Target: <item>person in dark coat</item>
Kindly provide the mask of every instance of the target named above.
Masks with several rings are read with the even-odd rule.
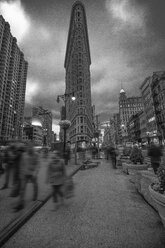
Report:
[[[14,148],[13,144],[11,145],[9,145],[6,149],[4,153],[4,156],[3,161],[2,161],[5,167],[5,181],[3,187],[2,186],[1,190],[8,188],[10,176],[12,173],[14,162],[15,155],[14,152]],[[14,180],[13,178],[13,182],[14,184]]]
[[[151,165],[153,169],[155,174],[156,174],[161,162],[161,156],[163,155],[161,147],[159,145],[152,143],[151,144],[151,145],[148,151],[148,156],[150,156],[151,160]]]
[[[28,182],[30,181],[33,185],[34,190],[33,193],[33,201],[37,200],[38,192],[38,185],[37,176],[40,168],[39,163],[38,155],[35,151],[32,143],[31,142],[27,144],[27,146],[20,159],[19,168],[19,175],[20,185],[19,199],[17,204],[14,208],[15,211],[18,211],[24,208],[25,200],[26,187]]]
[[[3,148],[0,148],[0,175],[4,174],[5,171],[3,167],[3,161],[4,153]]]
[[[21,184],[20,175],[20,165],[22,156],[24,151],[25,151],[25,147],[24,144],[18,142],[18,143],[15,144],[15,154],[14,163],[13,180],[13,188],[10,195],[12,197],[17,197],[19,195],[20,191]]]
[[[113,146],[112,146],[109,151],[110,156],[112,163],[113,168],[116,169],[117,169],[116,164],[117,159],[116,161],[117,153],[116,148]]]
[[[61,155],[59,151],[54,151],[51,155],[50,161],[48,165],[47,176],[47,183],[49,183],[50,184],[52,188],[52,192],[53,200],[55,205],[53,210],[56,210],[58,207],[58,196],[62,197],[61,198],[61,202],[63,203],[64,199],[64,195],[63,190],[62,188],[65,182],[66,178],[66,173],[64,161],[61,157]]]
[[[65,147],[65,152],[64,157],[65,165],[68,165],[70,158],[70,144],[68,141],[66,148]]]

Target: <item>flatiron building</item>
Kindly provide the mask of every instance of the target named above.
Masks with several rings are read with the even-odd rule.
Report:
[[[67,138],[71,143],[88,144],[91,142],[93,135],[93,119],[92,112],[91,89],[91,85],[90,68],[91,62],[89,42],[88,36],[87,23],[85,8],[82,2],[76,1],[72,7],[70,21],[66,52],[64,66],[66,70],[66,76],[65,80],[66,86],[65,93],[69,94],[73,92],[77,100],[73,101],[68,96],[66,104],[66,119],[71,120],[71,125],[67,133]]]

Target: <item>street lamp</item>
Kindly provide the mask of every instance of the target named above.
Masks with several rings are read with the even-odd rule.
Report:
[[[61,99],[62,99],[64,103],[64,120],[61,120],[60,123],[59,123],[64,132],[63,149],[63,153],[65,157],[66,140],[66,131],[69,127],[71,124],[69,120],[66,120],[66,104],[67,100],[71,97],[72,101],[75,101],[76,99],[75,95],[74,97],[74,92],[70,92],[72,93],[66,93],[62,95],[58,95],[57,97],[57,101],[59,104],[60,100]]]

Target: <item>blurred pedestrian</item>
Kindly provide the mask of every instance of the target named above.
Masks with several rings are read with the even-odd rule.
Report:
[[[155,174],[156,174],[161,162],[161,156],[163,156],[162,150],[160,146],[158,144],[154,144],[153,141],[150,145],[150,146],[148,150],[148,156],[150,156],[151,160],[151,165],[153,169]]]
[[[3,160],[4,154],[2,146],[0,149],[0,177],[3,173],[4,174],[5,171],[3,167]]]
[[[117,169],[116,164],[117,158],[116,160],[117,155],[117,151],[115,147],[113,146],[112,145],[109,151],[110,156],[113,168],[116,169]]]
[[[12,191],[10,195],[12,197],[16,197],[18,196],[20,192],[21,182],[20,177],[20,173],[21,159],[23,155],[23,153],[25,150],[25,145],[22,143],[18,143],[20,142],[16,143],[15,144],[15,149],[14,153],[15,153],[13,169],[13,187]]]
[[[104,149],[104,156],[107,161],[109,158],[109,149],[111,148],[107,147]]]
[[[15,156],[14,151],[14,146],[13,144],[9,144],[11,145],[7,146],[4,152],[3,162],[5,169],[5,180],[4,184],[1,189],[2,190],[8,188],[9,184],[9,181],[11,174],[12,176],[14,161]],[[13,180],[12,184],[14,182],[14,178]]]
[[[61,157],[61,153],[58,151],[54,151],[51,156],[50,161],[48,165],[47,178],[47,183],[49,183],[52,187],[52,192],[53,200],[55,204],[54,209],[55,210],[58,208],[59,204],[58,200],[58,196],[60,196],[62,205],[64,201],[64,195],[63,188],[66,178],[66,173],[64,161]]]
[[[30,181],[33,185],[34,190],[33,193],[33,201],[37,200],[38,192],[38,186],[37,177],[39,169],[39,164],[38,155],[35,151],[32,143],[29,143],[26,148],[25,153],[24,151],[21,157],[20,166],[19,176],[20,178],[20,191],[19,200],[18,204],[14,207],[15,211],[18,211],[24,208],[24,198],[25,196],[27,183]]]

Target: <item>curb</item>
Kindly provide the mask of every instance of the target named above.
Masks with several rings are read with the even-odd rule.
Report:
[[[26,211],[22,213],[19,217],[17,217],[13,220],[1,231],[0,236],[0,247],[5,244],[14,233],[26,223],[41,207],[50,199],[51,195],[51,193],[49,193],[48,196],[44,197],[46,198],[42,200],[36,200],[31,206],[27,207]],[[69,176],[71,177],[75,175],[80,169],[83,166],[81,165],[73,171]]]

